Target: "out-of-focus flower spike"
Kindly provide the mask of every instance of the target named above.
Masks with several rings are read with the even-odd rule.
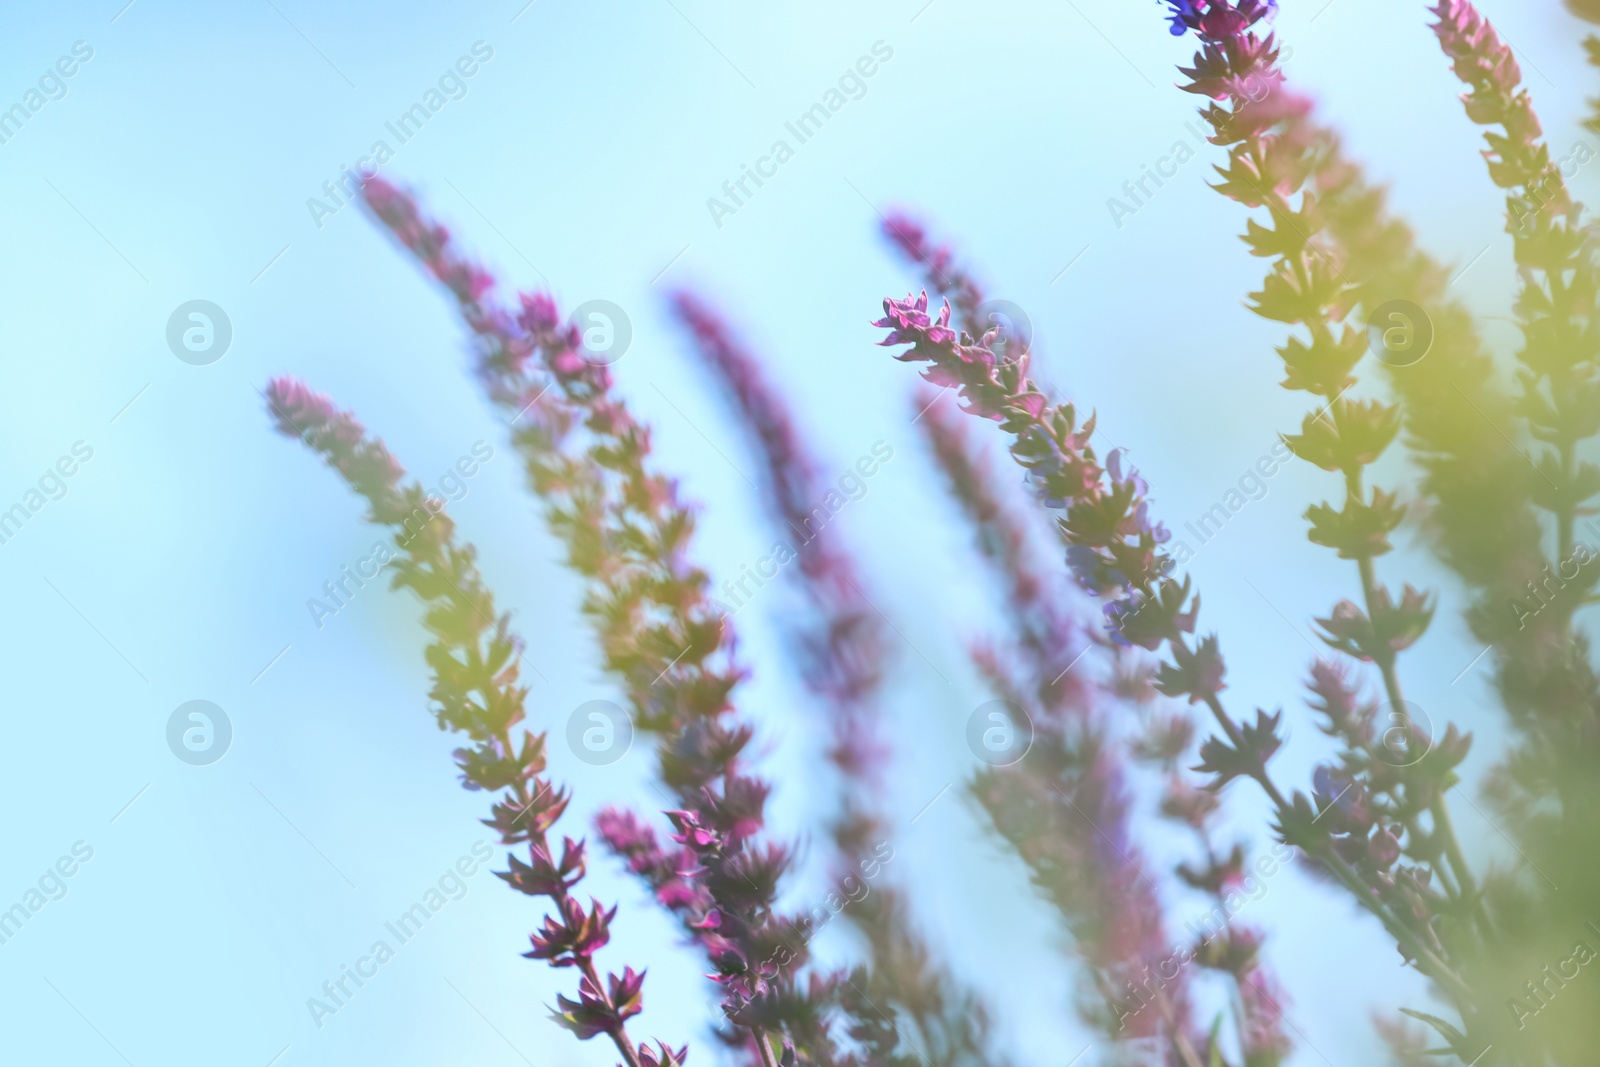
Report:
[[[1311,540],[1335,548],[1343,558],[1357,561],[1366,611],[1346,600],[1322,624],[1331,647],[1377,665],[1392,703],[1404,707],[1395,655],[1418,639],[1432,616],[1425,599],[1410,589],[1399,608],[1376,580],[1373,559],[1389,550],[1387,536],[1402,520],[1394,496],[1374,487],[1368,499],[1363,474],[1399,434],[1400,407],[1346,398],[1356,381],[1353,369],[1370,346],[1364,330],[1344,321],[1362,290],[1351,278],[1326,240],[1327,213],[1320,210],[1317,189],[1322,172],[1340,162],[1309,118],[1309,103],[1285,91],[1273,40],[1254,33],[1249,22],[1237,21],[1218,32],[1200,27],[1202,43],[1184,89],[1216,100],[1202,114],[1217,132],[1212,142],[1230,146],[1220,191],[1250,208],[1270,207],[1272,228],[1251,222],[1245,237],[1254,253],[1273,262],[1261,291],[1250,294],[1257,315],[1305,329],[1307,338],[1291,337],[1280,351],[1286,371],[1285,386],[1314,393],[1319,411],[1307,416],[1301,435],[1284,438],[1296,455],[1344,477],[1344,505],[1318,504],[1308,511]],[[1467,899],[1477,896],[1473,878],[1456,846],[1440,790],[1413,773],[1407,791],[1412,815],[1395,820],[1412,858],[1435,866],[1447,860]],[[1383,901],[1392,920],[1405,923],[1416,942],[1431,942],[1435,913],[1414,918],[1414,904],[1372,861],[1373,853],[1333,826],[1323,826],[1332,847],[1364,884],[1357,892]],[[1215,774],[1214,788],[1242,775],[1264,781],[1265,761],[1277,747],[1276,724],[1260,721],[1202,745],[1202,771]],[[1204,655],[1185,657],[1175,653],[1175,669],[1163,674],[1162,682],[1198,695],[1206,692],[1210,664]],[[1347,753],[1352,789],[1379,789],[1382,774],[1365,772],[1356,753]],[[1463,956],[1441,950],[1442,961],[1455,972]],[[1494,63],[1493,79],[1509,78],[1515,67]],[[1402,314],[1425,320],[1426,312],[1402,302]],[[1456,998],[1464,1019],[1473,1015],[1471,998]],[[1422,320],[1413,325],[1431,340],[1432,326]],[[1427,809],[1432,828],[1416,820]],[[1363,845],[1372,827],[1360,828]]]
[[[1040,891],[1060,912],[1088,969],[1084,983],[1085,1022],[1104,1028],[1112,1042],[1160,1036],[1182,1063],[1196,1062],[1186,974],[1181,971],[1157,984],[1156,1008],[1144,1013],[1141,1001],[1123,1002],[1123,988],[1148,982],[1149,970],[1169,954],[1161,902],[1130,832],[1133,799],[1108,738],[1112,728],[1106,693],[1088,680],[1089,666],[1072,670],[1096,642],[1096,634],[1078,624],[1060,586],[1038,574],[1026,525],[992,489],[990,474],[958,418],[925,389],[913,399],[918,421],[948,486],[974,530],[976,544],[995,574],[1012,634],[1011,647],[979,646],[973,659],[1001,697],[1019,706],[1031,721],[1035,740],[1019,765],[1002,772],[980,774],[971,787],[993,823],[1021,857]]]
[[[828,705],[832,740],[827,754],[842,778],[840,809],[829,826],[835,847],[833,876],[841,881],[859,877],[859,867],[890,834],[881,812],[888,751],[879,728],[879,692],[886,668],[887,634],[864,589],[865,581],[824,502],[833,487],[807,448],[792,415],[755,356],[740,342],[719,313],[694,293],[679,290],[670,297],[672,308],[694,340],[694,350],[728,396],[759,455],[761,496],[780,542],[798,561],[799,577],[810,611],[785,623],[806,685]],[[986,1011],[935,962],[892,885],[882,884],[846,912],[865,935],[871,958],[863,979],[871,1000],[906,1010],[924,1030],[917,1047],[938,1049],[936,1065],[986,1057]]]

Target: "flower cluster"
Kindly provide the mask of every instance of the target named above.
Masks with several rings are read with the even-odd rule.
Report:
[[[473,548],[456,543],[453,523],[419,483],[402,484],[406,472],[380,441],[369,437],[354,417],[294,379],[277,379],[269,384],[265,397],[278,430],[315,450],[368,502],[370,522],[392,528],[402,555],[396,560],[395,588],[410,588],[429,607],[424,622],[434,639],[426,655],[435,676],[431,696],[438,726],[465,734],[473,744],[454,753],[466,788],[501,793],[485,823],[499,832],[503,845],[527,845],[527,861],[508,853],[509,870],[498,875],[520,892],[549,899],[552,907],[525,956],[578,970],[578,999],[559,995],[555,1019],[584,1041],[603,1034],[612,1040],[628,1067],[680,1067],[687,1049],[635,1047],[627,1032],[627,1021],[641,1011],[644,974],[629,967],[602,980],[593,956],[608,943],[616,910],[592,900],[586,908],[573,894],[585,871],[584,841],[565,837],[558,851],[548,835],[569,805],[570,794],[542,776],[547,764],[545,736],[516,730],[526,717],[526,689],[518,683],[521,647],[477,570]]]
[[[884,318],[872,324],[891,330],[880,346],[911,345],[895,359],[931,364],[922,377],[937,386],[957,388],[969,413],[997,421],[1014,439],[1010,453],[1026,471],[1031,487],[1044,504],[1063,513],[1058,524],[1075,550],[1069,560],[1081,585],[1092,594],[1121,593],[1106,609],[1120,639],[1152,649],[1193,629],[1193,615],[1183,613],[1189,589],[1165,576],[1173,565],[1160,546],[1171,538],[1164,526],[1151,520],[1143,479],[1131,470],[1124,476],[1117,461],[1102,469],[1093,448],[1094,418],[1080,422],[1072,404],[1052,405],[1028,376],[1029,353],[1003,360],[989,346],[998,335],[995,329],[976,339],[950,327],[950,305],[945,303],[936,317],[929,314],[926,290],[918,296],[884,300]]]
[[[817,460],[807,452],[792,417],[754,357],[734,339],[726,323],[704,300],[684,290],[671,297],[673,310],[694,339],[696,351],[713,378],[722,385],[759,450],[763,496],[779,536],[792,539],[805,589],[820,625],[819,632],[797,634],[805,681],[830,707],[834,737],[829,757],[853,786],[867,787],[883,768],[886,751],[876,733],[874,699],[882,681],[887,651],[883,626],[865,596],[858,571],[835,526],[819,522],[815,510],[828,491]],[[876,839],[868,827],[856,844]],[[853,800],[858,794],[851,789],[844,799]]]
[[[1393,495],[1374,487],[1367,496],[1362,476],[1397,437],[1402,418],[1398,405],[1350,399],[1355,365],[1367,352],[1366,332],[1344,321],[1362,291],[1317,238],[1327,224],[1315,190],[1316,177],[1333,163],[1328,143],[1307,120],[1307,110],[1281,89],[1273,44],[1240,27],[1224,40],[1207,40],[1195,58],[1186,90],[1218,100],[1219,88],[1248,83],[1276,86],[1265,98],[1228,97],[1201,112],[1216,132],[1212,142],[1229,147],[1229,162],[1217,190],[1250,208],[1269,208],[1271,228],[1250,219],[1245,239],[1254,254],[1274,262],[1261,291],[1251,294],[1258,316],[1305,329],[1305,338],[1291,336],[1279,350],[1286,374],[1283,386],[1319,397],[1318,410],[1306,416],[1300,434],[1284,437],[1297,456],[1344,478],[1345,498],[1340,507],[1327,502],[1309,508],[1310,538],[1358,564],[1364,605],[1342,600],[1320,624],[1330,647],[1378,667],[1391,708],[1405,709],[1396,655],[1420,639],[1434,613],[1428,599],[1407,585],[1398,600],[1376,581],[1374,559],[1390,550],[1388,538],[1405,514]],[[1313,795],[1322,828],[1347,871],[1384,904],[1389,923],[1407,929],[1407,943],[1426,945],[1438,960],[1459,971],[1461,958],[1438,938],[1434,926],[1444,918],[1471,923],[1481,912],[1475,881],[1457,845],[1442,791],[1454,782],[1452,769],[1466,753],[1452,726],[1447,747],[1410,776],[1414,785],[1386,825],[1344,827],[1324,768]],[[1402,836],[1406,853],[1428,863],[1404,870],[1404,881],[1452,880],[1451,899],[1431,899],[1418,893],[1396,900],[1385,867],[1372,866],[1373,856],[1400,856]],[[1347,806],[1380,789],[1386,778],[1371,760],[1351,757],[1338,780]],[[1201,748],[1209,767],[1222,776],[1248,774],[1255,761],[1237,761],[1238,748],[1214,739]],[[1268,728],[1242,731],[1247,742],[1275,745],[1276,721],[1257,723]],[[1282,823],[1287,834],[1303,837],[1309,828],[1303,819],[1290,816]],[[1472,1018],[1472,1000],[1457,998],[1463,1019]],[[1347,828],[1362,848],[1351,854]]]
[[[827,705],[832,739],[827,755],[841,777],[840,810],[830,823],[835,851],[834,878],[853,878],[859,858],[888,832],[881,808],[887,749],[880,736],[877,698],[885,670],[886,638],[881,619],[863,591],[863,579],[835,524],[819,521],[816,510],[828,491],[817,461],[806,449],[792,415],[758,363],[712,306],[691,292],[679,291],[671,297],[672,308],[694,341],[694,348],[712,377],[721,384],[759,453],[762,497],[777,535],[793,542],[809,613],[788,619],[790,643],[797,650],[803,681]],[[920,1038],[911,1043],[938,1065],[984,1060],[987,1013],[971,995],[954,989],[955,980],[940,969],[912,923],[899,893],[884,885],[848,912],[867,940],[870,966],[848,980],[866,996],[867,1016],[854,1018],[854,1026],[876,1029],[885,1003],[901,1009],[916,1022]],[[874,1038],[885,1049],[894,1048],[886,1032]],[[857,1015],[847,997],[842,1006],[848,1014]]]
[[[1170,1053],[1184,1065],[1214,1054],[1218,1037],[1188,1031],[1189,978],[1184,966],[1192,959],[1230,974],[1243,1011],[1237,1038],[1250,1064],[1279,1063],[1289,1052],[1276,980],[1259,958],[1260,933],[1234,923],[1226,909],[1220,931],[1200,944],[1166,951],[1163,909],[1132,842],[1131,811],[1119,745],[1138,760],[1158,766],[1164,775],[1163,813],[1191,830],[1207,858],[1198,871],[1184,864],[1178,872],[1185,882],[1227,901],[1241,874],[1245,850],[1238,846],[1220,860],[1213,821],[1219,806],[1214,794],[1191,786],[1180,766],[1196,731],[1186,713],[1151,714],[1151,672],[1123,639],[1109,643],[1113,672],[1109,687],[1087,681],[1089,669],[1073,670],[1098,639],[1075,625],[1075,612],[1036,571],[1024,526],[990,489],[984,468],[957,422],[925,395],[917,403],[933,453],[951,491],[975,528],[977,543],[999,579],[1017,647],[1012,657],[988,645],[975,648],[975,660],[994,686],[1027,711],[1038,729],[1038,744],[1014,772],[981,775],[974,787],[998,829],[1015,847],[1043,892],[1063,911],[1082,953],[1094,968],[1096,994],[1084,1002],[1085,1016],[1115,1040],[1162,1030]],[[956,267],[949,247],[927,242],[921,226],[903,217],[888,220],[883,233],[915,262],[928,266],[928,281],[958,287],[951,297],[979,307],[982,291],[968,273]],[[1146,720],[1143,730],[1126,739],[1116,736],[1109,710],[1113,702],[1135,706]],[[1113,485],[1127,485],[1142,501],[1148,489],[1116,450],[1106,461]],[[1067,552],[1081,583],[1094,555],[1069,539]],[[1221,688],[1220,656],[1195,657],[1190,662],[1207,664],[1208,685]],[[969,333],[978,326],[965,314],[960,325]],[[1277,747],[1269,732],[1262,743]]]
[[[1485,128],[1487,176],[1506,195],[1507,221],[1521,286],[1514,307],[1523,342],[1517,354],[1521,393],[1513,399],[1508,424],[1526,431],[1535,441],[1521,467],[1532,503],[1554,517],[1554,563],[1545,554],[1538,524],[1523,522],[1527,532],[1491,574],[1497,580],[1471,616],[1474,632],[1496,651],[1498,687],[1517,741],[1490,779],[1490,794],[1523,843],[1519,848],[1552,888],[1538,900],[1504,874],[1485,880],[1494,912],[1534,907],[1553,930],[1583,922],[1571,902],[1600,894],[1600,881],[1588,864],[1570,862],[1571,841],[1600,815],[1589,781],[1596,747],[1600,685],[1589,657],[1589,642],[1573,621],[1579,606],[1593,601],[1594,577],[1580,568],[1566,574],[1565,565],[1582,546],[1575,522],[1594,513],[1600,470],[1581,456],[1600,428],[1600,357],[1593,342],[1600,324],[1600,275],[1593,219],[1571,195],[1560,167],[1552,159],[1513,50],[1470,2],[1439,0],[1433,32],[1467,92],[1461,97],[1469,120]],[[1499,1034],[1498,1042],[1528,1057],[1572,1058],[1591,1040],[1581,1028],[1548,1027],[1537,1038],[1520,1025]],[[1480,984],[1502,994],[1504,960],[1516,958],[1517,945],[1503,942],[1487,951]],[[1531,616],[1521,607],[1527,597],[1549,597],[1551,609]],[[1595,21],[1593,4],[1569,3],[1578,15]],[[1600,43],[1586,41],[1591,63],[1600,64]]]
[[[1466,755],[1471,741],[1451,726],[1436,740],[1405,713],[1392,713],[1379,734],[1376,702],[1363,701],[1344,666],[1320,659],[1313,665],[1308,685],[1322,731],[1341,745],[1335,763],[1319,766],[1314,775],[1314,802],[1340,856],[1362,873],[1368,885],[1395,913],[1410,918],[1419,937],[1443,957],[1452,954],[1441,938],[1440,916],[1452,916],[1456,922],[1468,917],[1478,901],[1463,898],[1461,886],[1452,880],[1453,870],[1439,859],[1455,845],[1445,839],[1450,824],[1441,822],[1426,830],[1422,821],[1457,780],[1454,772]]]
[[[1275,974],[1261,957],[1266,935],[1260,928],[1237,917],[1251,886],[1278,870],[1280,859],[1262,854],[1252,865],[1243,844],[1220,845],[1220,802],[1214,790],[1194,787],[1182,767],[1195,734],[1195,725],[1187,716],[1146,713],[1134,751],[1135,758],[1158,769],[1165,779],[1161,797],[1161,815],[1185,829],[1199,849],[1200,860],[1179,865],[1178,875],[1189,888],[1204,893],[1211,907],[1199,922],[1195,942],[1181,947],[1175,955],[1179,964],[1194,959],[1203,967],[1226,975],[1241,1006],[1237,1037],[1245,1064],[1280,1064],[1293,1050],[1286,1031],[1286,997]],[[1216,1047],[1216,1037],[1211,1037],[1208,1050]]]
[[[1535,439],[1549,448],[1536,458],[1532,492],[1534,503],[1556,516],[1558,561],[1572,555],[1575,518],[1594,512],[1590,501],[1600,493],[1600,467],[1578,457],[1579,443],[1600,431],[1600,358],[1591,339],[1600,323],[1600,276],[1594,239],[1550,154],[1512,51],[1470,3],[1444,0],[1433,10],[1439,20],[1434,29],[1457,75],[1471,90],[1462,99],[1473,122],[1501,130],[1484,134],[1489,148],[1484,154],[1492,181],[1507,192],[1508,224],[1524,283],[1516,307],[1524,341],[1517,357],[1523,366],[1523,394],[1516,408]],[[1540,629],[1546,642],[1562,642],[1577,605],[1593,586],[1594,578],[1580,575],[1580,586]],[[1523,580],[1537,582],[1534,566]],[[1588,684],[1580,679],[1567,679],[1567,686]],[[1494,637],[1508,638],[1505,626]],[[1560,715],[1553,708],[1537,710]]]
[[[1242,0],[1238,3],[1232,3],[1227,0],[1160,0],[1171,9],[1168,16],[1172,35],[1180,36],[1192,30],[1203,39],[1221,40],[1237,36],[1263,21],[1270,23],[1276,16],[1278,8],[1277,0]]]
[[[952,249],[946,245],[930,241],[922,223],[905,212],[895,210],[882,221],[881,232],[908,260],[923,267],[927,285],[946,297],[953,305],[961,328],[976,336],[985,332],[978,324],[984,294],[976,279],[957,263]]]
[[[694,878],[705,893],[678,912],[710,957],[725,992],[728,1018],[757,1036],[775,1021],[762,1011],[774,979],[756,969],[786,938],[786,924],[771,914],[778,882],[790,863],[787,849],[759,841],[769,786],[742,771],[740,759],[754,732],[734,715],[729,697],[744,671],[731,660],[732,634],[708,603],[706,575],[685,558],[694,520],[671,481],[649,471],[650,434],[610,391],[610,371],[583,359],[576,330],[560,323],[553,302],[542,295],[524,298],[520,324],[532,339],[534,350],[582,425],[534,414],[516,436],[535,489],[546,499],[550,527],[568,542],[569,563],[592,582],[584,607],[597,624],[608,666],[624,684],[639,725],[658,734],[661,776],[684,808],[672,814],[679,844],[695,855]],[[580,432],[588,437],[580,450],[576,440]],[[525,396],[507,382],[505,392]]]
[[[934,398],[921,394],[916,401],[925,435],[947,485],[973,528],[975,542],[993,573],[1012,630],[1005,648],[989,642],[973,648],[974,661],[993,687],[1029,716],[1034,741],[1018,766],[977,774],[971,788],[995,827],[1022,859],[1039,891],[1058,909],[1088,970],[1079,1008],[1086,1021],[1117,1041],[1159,1038],[1180,1064],[1192,1062],[1199,1039],[1190,1021],[1187,975],[1152,975],[1168,946],[1161,901],[1143,869],[1146,863],[1131,838],[1132,798],[1113,739],[1110,696],[1088,680],[1089,667],[1071,670],[1095,645],[1097,635],[1078,624],[1058,589],[1039,575],[1024,522],[991,490],[984,463],[958,421]],[[1148,1013],[1129,1007],[1147,995],[1156,1008]]]

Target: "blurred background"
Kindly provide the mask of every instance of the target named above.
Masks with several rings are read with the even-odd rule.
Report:
[[[615,370],[622,392],[655,427],[660,461],[705,508],[697,554],[718,582],[767,552],[772,539],[746,477],[757,465],[664,305],[669,290],[689,285],[720,306],[781,386],[827,469],[841,473],[881,440],[894,456],[841,516],[878,604],[903,637],[889,689],[895,750],[893,876],[912,891],[930,940],[995,1009],[1001,1047],[1023,1063],[1066,1064],[1090,1043],[1071,1008],[1071,971],[1057,925],[964,796],[966,716],[990,697],[963,651],[994,619],[966,531],[942,493],[910,417],[914,373],[874,347],[880,300],[916,283],[876,236],[881,212],[910,207],[1033,322],[1039,377],[1100,415],[1105,441],[1129,449],[1175,530],[1221,500],[1304,412],[1278,385],[1281,332],[1242,307],[1264,270],[1237,239],[1243,214],[1205,187],[1219,151],[1207,146],[1133,215],[1115,219],[1106,202],[1184,139],[1197,102],[1172,85],[1195,42],[1170,37],[1156,1],[903,0],[739,5],[683,0],[311,4],[301,0],[8,3],[0,17],[0,105],[29,111],[1,128],[0,511],[76,450],[77,472],[0,546],[4,667],[0,908],[19,900],[62,855],[93,854],[0,950],[0,1060],[94,1065],[609,1064],[608,1045],[575,1042],[545,1018],[569,976],[519,958],[539,908],[482,871],[333,1016],[316,1025],[306,1006],[481,839],[485,797],[462,791],[430,714],[417,603],[371,583],[319,627],[306,603],[375,542],[352,493],[305,449],[271,432],[258,389],[289,372],[351,409],[431,484],[480,442],[494,451],[449,510],[528,643],[531,724],[553,732],[552,776],[572,785],[579,819],[610,802],[657,808],[647,744],[607,767],[582,764],[556,742],[577,705],[615,696],[577,609],[579,590],[525,492],[505,427],[465,372],[463,336],[444,300],[363,213],[323,189],[384,140],[383,177],[408,187],[511,287],[549,287],[565,307],[600,298],[625,309],[634,337]],[[1502,211],[1420,2],[1283,0],[1286,67],[1457,277],[1499,355],[1510,356],[1513,271]],[[1334,477],[1296,464],[1201,550],[1190,567],[1229,658],[1232,705],[1288,709],[1281,777],[1302,785],[1324,749],[1301,699],[1314,617],[1354,590],[1352,569],[1304,541],[1302,511],[1335,491]],[[1427,1006],[1423,984],[1355,905],[1289,870],[1242,916],[1269,929],[1268,958],[1291,991],[1297,1064],[1373,1062],[1370,1011]],[[821,896],[824,722],[783,659],[777,623],[796,601],[778,584],[737,615],[764,771],[776,781],[772,827],[801,841],[806,861],[787,898],[799,907]],[[715,1061],[702,965],[616,862],[596,855],[587,890],[622,905],[605,965],[650,965],[641,1031],[693,1044],[692,1063]],[[1450,579],[1412,545],[1380,561],[1380,577],[1440,590],[1438,622],[1406,663],[1409,696],[1432,718],[1476,733],[1468,784],[1493,755],[1499,730]],[[1574,22],[1555,4],[1485,0],[1481,7],[1517,50],[1557,158],[1591,140],[1576,122],[1590,88]],[[804,112],[875,47],[881,62],[865,88],[731,215],[707,207]],[[168,748],[168,719],[192,699],[222,708],[232,736],[220,761],[191,766]],[[197,299],[220,307],[232,332],[222,357],[200,366],[177,357],[166,336],[175,309]],[[477,68],[404,144],[388,129],[466,56]],[[1268,842],[1265,811],[1245,789],[1228,790],[1232,820],[1258,847]],[[1506,848],[1469,808],[1456,821],[1478,860]],[[854,951],[836,929],[815,944],[825,962]],[[1168,868],[1183,844],[1154,836],[1145,845]],[[1409,477],[1396,449],[1389,482]]]

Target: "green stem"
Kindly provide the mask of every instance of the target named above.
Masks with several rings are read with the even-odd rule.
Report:
[[[1559,574],[1566,561],[1571,558],[1575,543],[1575,510],[1569,497],[1565,495],[1576,482],[1576,466],[1575,443],[1571,436],[1564,434],[1559,444],[1561,466],[1563,474],[1563,496],[1557,512],[1558,538],[1558,555],[1555,568]],[[1570,618],[1574,608],[1568,607],[1567,614]]]
[[[641,1067],[641,1061],[624,1025],[608,1033],[628,1067]],[[587,955],[576,956],[575,961],[580,971],[611,1008],[615,1007],[591,957]],[[520,778],[511,785],[519,810],[526,813],[536,798],[529,795],[526,782]],[[508,728],[498,733],[497,738],[506,752],[515,752],[509,727]],[[548,852],[549,848],[544,833],[530,830],[528,840]],[[564,885],[556,891],[561,895],[555,902],[559,913],[564,914],[564,906],[567,895]]]
[[[1434,822],[1434,837],[1441,843],[1460,894],[1470,905],[1486,937],[1491,933],[1489,919],[1470,868],[1460,847],[1447,806],[1441,793],[1433,798],[1429,806]],[[1397,668],[1397,658],[1393,651],[1386,650],[1377,660],[1386,695],[1393,711],[1406,716],[1407,705],[1404,699]],[[1357,561],[1368,619],[1373,619],[1378,587],[1372,556],[1363,556]],[[1349,499],[1357,504],[1363,503],[1362,473],[1359,467],[1346,472],[1346,486]],[[1441,882],[1445,872],[1440,868]]]
[[[1402,923],[1362,880],[1359,874],[1325,844],[1314,852],[1317,859],[1364,907],[1375,915],[1420,965],[1426,965],[1424,972],[1445,986],[1456,1001],[1463,1018],[1467,1018],[1467,1008],[1475,1005],[1475,995],[1462,979],[1411,930]],[[1293,809],[1263,766],[1251,774],[1273,803],[1281,818],[1288,818]],[[1243,746],[1243,737],[1214,694],[1203,698],[1235,748]]]

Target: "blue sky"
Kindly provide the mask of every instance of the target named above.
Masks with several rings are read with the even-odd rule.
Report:
[[[989,284],[1032,318],[1041,377],[1100,415],[1107,437],[1131,450],[1170,526],[1194,519],[1222,497],[1300,416],[1304,402],[1276,387],[1279,331],[1240,306],[1262,271],[1237,240],[1242,212],[1207,189],[1209,146],[1133,216],[1114,221],[1106,201],[1186,137],[1196,103],[1172,84],[1193,43],[1168,37],[1155,2],[1038,4],[1019,0],[728,5],[688,0],[460,4],[115,1],[14,6],[0,17],[0,108],[20,101],[81,42],[75,71],[0,149],[4,375],[0,398],[0,509],[21,501],[65,457],[93,452],[0,551],[7,686],[1,802],[10,816],[0,868],[0,907],[19,899],[78,844],[93,853],[0,952],[6,1060],[105,1064],[610,1063],[600,1043],[577,1044],[543,1019],[565,977],[517,957],[537,913],[482,870],[335,1015],[316,1028],[305,1003],[487,837],[428,714],[416,605],[373,584],[318,629],[305,603],[375,540],[341,481],[267,426],[257,388],[291,372],[356,411],[418,476],[434,482],[480,442],[494,450],[451,511],[529,644],[536,726],[562,728],[570,708],[613,695],[577,613],[578,589],[523,490],[504,430],[464,372],[462,337],[442,300],[354,207],[327,213],[324,184],[387,141],[383,176],[408,185],[512,286],[549,286],[565,306],[602,298],[626,308],[635,330],[619,386],[656,428],[661,461],[706,508],[698,555],[714,572],[765,553],[771,541],[741,471],[754,463],[664,310],[666,289],[691,284],[719,303],[769,365],[830,470],[886,441],[895,455],[842,518],[880,605],[904,636],[892,685],[897,877],[916,887],[931,941],[995,1001],[1003,1044],[1025,1063],[1065,1063],[1090,1041],[1074,1019],[1058,930],[960,796],[966,715],[989,696],[963,660],[964,641],[992,623],[963,530],[938,492],[907,409],[912,373],[872,346],[879,300],[914,283],[874,236],[879,212],[899,204],[923,213]],[[1516,341],[1507,316],[1514,277],[1498,203],[1420,3],[1285,1],[1279,27],[1295,51],[1286,65],[1441,257],[1467,268],[1457,283],[1502,356]],[[1303,541],[1301,512],[1335,489],[1320,472],[1287,469],[1191,565],[1230,661],[1234,704],[1289,708],[1283,777],[1303,782],[1321,749],[1299,697],[1311,617],[1352,592],[1353,570]],[[1380,934],[1344,901],[1290,872],[1257,904],[1302,1035],[1295,1064],[1366,1062],[1368,1011],[1422,1003],[1425,995]],[[811,843],[827,799],[813,774],[822,730],[779,653],[780,590],[739,618],[778,829]],[[592,891],[623,904],[610,966],[651,964],[641,1031],[694,1042],[709,1063],[701,969],[631,882],[600,860]],[[1405,664],[1417,704],[1480,735],[1468,773],[1481,774],[1499,728],[1447,575],[1410,549],[1379,570],[1442,589],[1440,621]],[[1557,158],[1587,136],[1576,124],[1592,84],[1572,21],[1558,5],[1482,4],[1518,50]],[[706,205],[876,47],[879,65],[853,98],[729,216]],[[643,746],[608,768],[557,762],[583,817],[605,802],[655,803]],[[233,334],[224,357],[203,367],[176,359],[165,338],[173,310],[194,299],[222,307]],[[223,708],[233,736],[221,761],[193,767],[167,748],[168,718],[191,699]],[[433,89],[451,99],[403,144],[385,129]],[[1457,818],[1476,856],[1498,855],[1494,831],[1469,812]],[[1245,835],[1266,842],[1261,808],[1242,792],[1232,804]],[[793,891],[796,904],[824,891],[813,861]]]

